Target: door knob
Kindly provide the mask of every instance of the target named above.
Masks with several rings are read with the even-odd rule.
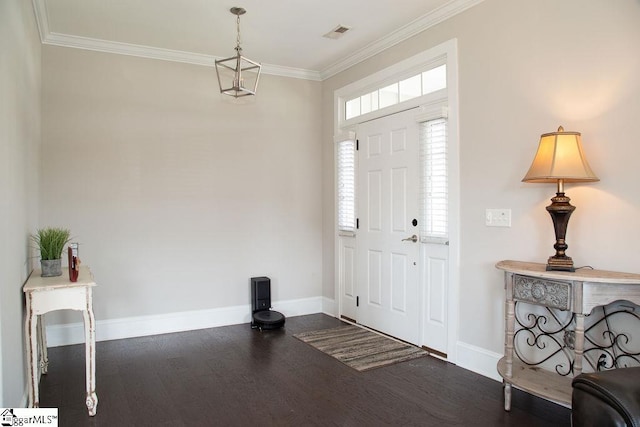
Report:
[[[414,242],[414,243],[418,241],[418,238],[415,234],[410,237],[401,240],[404,241],[410,241]]]

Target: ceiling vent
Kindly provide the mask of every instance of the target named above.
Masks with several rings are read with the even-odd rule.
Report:
[[[324,37],[332,39],[337,39],[343,36],[346,32],[350,30],[352,28],[342,25],[338,25],[338,26],[329,32],[322,36]]]

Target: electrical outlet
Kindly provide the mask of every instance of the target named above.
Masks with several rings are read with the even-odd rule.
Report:
[[[497,227],[511,227],[511,209],[486,209],[485,220],[486,226]]]

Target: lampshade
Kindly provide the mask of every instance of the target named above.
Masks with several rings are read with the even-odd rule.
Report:
[[[557,183],[559,179],[568,182],[589,182],[600,181],[591,169],[584,154],[581,142],[581,134],[577,132],[566,132],[561,125],[556,132],[548,133],[541,135],[537,152],[527,174],[521,181],[539,183]]]

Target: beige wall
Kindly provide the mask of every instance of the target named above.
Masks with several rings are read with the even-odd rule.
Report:
[[[379,55],[325,81],[323,85],[323,148],[324,174],[323,295],[334,298],[333,165],[333,92],[338,88],[452,38],[458,39],[461,211],[459,337],[461,344],[497,353],[502,353],[503,333],[503,280],[493,265],[502,258],[544,262],[553,252],[554,237],[551,221],[544,208],[555,193],[554,185],[528,184],[520,182],[533,159],[540,134],[556,130],[558,126],[582,132],[585,150],[592,167],[602,180],[596,184],[567,185],[566,191],[577,208],[571,220],[567,237],[570,255],[578,266],[589,265],[601,269],[640,272],[637,262],[640,257],[640,193],[637,189],[640,178],[637,160],[640,155],[638,118],[640,114],[640,4],[637,0],[621,0],[615,2],[486,0],[481,4],[406,41]],[[512,208],[512,228],[488,228],[484,223],[485,208]]]
[[[40,43],[31,3],[20,0],[2,0],[0,4],[0,323],[0,407],[14,407],[24,403],[26,378],[24,365],[23,312],[23,297],[21,289],[30,270],[29,235],[36,226],[37,210],[38,155],[40,140],[40,109],[41,74],[40,67]]]
[[[43,47],[43,148],[40,223],[69,226],[80,245],[80,259],[91,268],[100,286],[95,291],[95,312],[97,320],[193,311],[250,304],[249,277],[265,275],[271,277],[273,302],[320,296],[321,290],[321,164],[320,83],[266,75],[261,80],[259,96],[250,104],[235,106],[218,93],[214,68],[50,46]],[[81,318],[67,316],[62,320],[52,317],[52,323]]]
[[[81,256],[99,279],[95,308],[98,321],[248,304],[248,277],[268,274],[274,281],[274,301],[323,296],[334,299],[333,91],[446,40],[458,38],[461,189],[460,343],[499,354],[502,350],[502,277],[493,267],[497,260],[508,258],[543,262],[552,252],[553,230],[545,209],[554,186],[520,183],[533,156],[539,135],[562,126],[582,132],[586,152],[601,183],[568,186],[567,191],[577,208],[568,230],[569,253],[578,265],[637,272],[640,193],[635,189],[640,173],[636,167],[640,89],[640,3],[636,0],[614,2],[489,0],[321,83],[265,75],[255,104],[231,105],[216,94],[212,68],[48,46],[42,47],[42,91],[40,87],[40,48],[29,2],[0,1],[1,84],[0,119],[2,242],[0,254],[1,399],[3,406],[16,406],[24,393],[21,286],[29,269],[27,235],[38,226],[59,225],[69,226],[81,245]],[[511,208],[513,216],[512,228],[487,228],[484,224],[484,208]],[[42,93],[42,165],[38,160],[40,133],[40,93]],[[70,321],[67,317],[53,317],[51,323]]]

